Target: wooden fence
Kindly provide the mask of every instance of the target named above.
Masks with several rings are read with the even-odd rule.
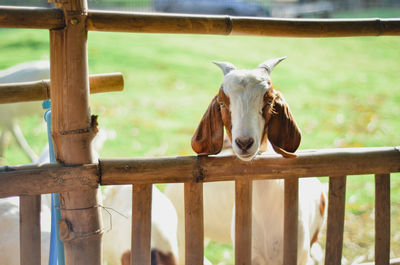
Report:
[[[37,97],[19,85],[8,84],[0,87],[1,103],[31,100],[50,96],[52,103],[52,133],[58,165],[0,167],[0,197],[20,195],[21,237],[21,264],[40,264],[39,194],[60,192],[62,209],[80,209],[76,211],[62,210],[60,233],[65,245],[66,264],[101,265],[101,241],[102,227],[96,194],[99,185],[132,184],[133,193],[132,200],[132,264],[141,265],[150,264],[151,184],[185,182],[186,254],[186,265],[203,265],[203,207],[202,188],[203,182],[234,180],[236,184],[236,217],[235,256],[236,264],[251,264],[251,210],[252,180],[281,178],[285,180],[284,265],[297,264],[298,178],[317,176],[329,176],[329,198],[327,239],[325,264],[340,264],[342,255],[346,175],[363,174],[375,174],[376,205],[375,210],[376,237],[375,244],[375,264],[389,264],[390,244],[390,173],[400,171],[400,149],[396,147],[319,150],[300,152],[297,159],[285,159],[275,155],[261,157],[249,165],[232,157],[177,157],[148,159],[104,160],[93,163],[90,151],[91,141],[97,130],[96,118],[89,115],[89,83],[87,59],[87,30],[105,31],[161,33],[234,34],[298,37],[323,37],[400,35],[400,19],[326,20],[287,20],[264,18],[247,18],[223,16],[192,16],[88,11],[86,0],[57,0],[57,9],[0,7],[0,27],[13,28],[33,28],[50,30],[51,86],[46,81],[28,85],[42,90]],[[121,87],[122,82],[120,78],[117,85],[104,84],[104,86]],[[18,88],[19,94],[11,93]],[[111,77],[106,77],[112,84]]]

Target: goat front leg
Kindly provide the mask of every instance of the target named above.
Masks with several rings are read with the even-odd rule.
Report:
[[[24,137],[20,128],[17,122],[13,122],[12,127],[12,132],[17,142],[20,147],[24,152],[30,159],[33,163],[34,162],[38,159],[38,157],[34,151],[31,148]]]

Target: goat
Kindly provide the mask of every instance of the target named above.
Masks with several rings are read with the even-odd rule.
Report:
[[[130,264],[130,252],[125,252],[130,249],[131,241],[131,235],[129,231],[131,230],[131,191],[132,189],[130,185],[124,185],[122,186],[109,186],[105,188],[100,198],[102,197],[102,205],[108,208],[112,208],[122,212],[129,216],[125,218],[117,214],[113,214],[112,219],[112,229],[103,235],[103,244],[104,262],[113,265],[125,265]],[[176,265],[178,256],[177,233],[177,219],[175,210],[170,200],[153,185],[152,222],[152,264],[159,265]],[[14,265],[20,265],[19,252],[19,197],[0,198],[0,256],[1,264]],[[50,199],[46,196],[42,196],[41,205],[41,264],[44,265],[48,264],[49,257],[50,237]],[[108,220],[107,215],[103,218],[105,222]]]
[[[7,197],[9,198],[0,199],[0,256],[1,264],[14,265],[20,265],[20,260],[19,255],[20,249],[19,238],[19,197]],[[51,216],[50,207],[47,200],[42,199],[41,204],[41,264],[43,265],[48,264],[50,243],[50,220]]]
[[[0,157],[3,157],[3,151],[5,148],[6,136],[8,132],[12,133],[20,147],[32,162],[37,160],[37,157],[34,151],[29,146],[22,133],[17,121],[21,117],[43,112],[40,103],[36,102],[21,102],[23,103],[4,104],[0,104],[0,126],[2,130],[0,137]],[[25,82],[45,79],[49,79],[50,75],[50,68],[49,61],[34,61],[20,64],[4,70],[0,71],[0,84],[5,83]]]
[[[131,264],[130,257],[131,235],[131,224],[132,208],[131,203],[132,189],[132,185],[123,185],[119,186],[108,186],[103,191],[103,205],[111,208],[128,215],[128,218],[118,215],[114,215],[112,219],[112,230],[104,234],[103,238],[104,246],[104,258],[112,265],[120,264],[124,265]],[[161,265],[176,265],[178,256],[177,229],[177,217],[175,209],[170,200],[153,185],[152,194],[152,215],[151,230],[152,264]]]
[[[112,228],[103,235],[103,245],[104,261],[111,265],[126,264],[130,264],[130,255],[123,252],[130,249],[131,237],[131,203],[132,189],[130,185],[124,185],[120,186],[107,186],[99,196],[103,200],[99,203],[106,208],[111,208],[128,216],[126,218],[114,213],[112,219]],[[153,185],[152,218],[152,250],[153,264],[158,265],[177,265],[176,261],[178,256],[177,235],[177,218],[175,210],[170,200]],[[10,198],[0,199],[0,258],[1,264],[15,265],[19,264],[19,197],[8,197]],[[48,264],[50,241],[50,201],[49,196],[43,194],[41,202],[41,265]],[[93,141],[92,150],[94,160],[98,159],[98,153],[107,139],[113,139],[115,132],[99,128],[99,131]],[[34,163],[38,164],[49,163],[49,150],[47,146],[43,151],[39,159]],[[102,217],[104,223],[108,221],[108,214]],[[129,262],[124,264],[124,260]]]
[[[224,79],[218,94],[214,97],[202,119],[192,139],[192,148],[198,155],[211,155],[220,153],[223,146],[224,126],[227,135],[232,144],[232,149],[238,158],[244,161],[250,161],[255,158],[258,153],[265,152],[269,141],[274,151],[286,158],[294,158],[301,139],[301,133],[281,93],[273,88],[270,76],[272,69],[285,58],[279,58],[266,61],[253,70],[238,70],[233,64],[226,62],[215,62],[224,72]],[[283,264],[283,211],[284,189],[283,180],[261,180],[253,182],[252,228],[252,265],[272,264],[276,265]],[[319,231],[324,223],[326,198],[320,182],[315,179],[300,179],[299,184],[298,248],[298,264],[312,264],[310,253],[311,246],[317,239]],[[204,183],[203,197],[204,201],[204,227],[205,237],[225,243],[231,242],[234,237],[234,230],[228,224],[234,225],[234,183],[230,182]],[[184,264],[183,244],[184,240],[184,216],[182,199],[183,195],[183,185],[171,184],[166,187],[166,194],[174,204],[178,214],[178,237],[180,264]]]

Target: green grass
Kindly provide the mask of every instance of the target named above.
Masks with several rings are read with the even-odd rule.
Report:
[[[242,68],[253,68],[266,59],[285,55],[289,58],[278,66],[272,75],[275,87],[283,92],[303,133],[301,149],[370,146],[399,146],[400,80],[400,37],[379,37],[320,39],[299,39],[258,37],[181,35],[89,33],[89,65],[91,73],[113,72],[121,71],[125,78],[125,91],[116,93],[100,94],[91,96],[91,111],[99,116],[99,125],[108,130],[114,130],[117,136],[106,142],[100,153],[100,157],[132,157],[176,155],[193,155],[190,145],[190,139],[202,115],[213,96],[218,91],[222,77],[220,70],[212,64],[212,60],[229,61]],[[350,261],[362,255],[367,255],[373,245],[373,221],[371,217],[374,200],[374,193],[372,177],[348,177],[345,244],[344,255]],[[20,62],[48,58],[48,32],[37,30],[0,30],[0,69]],[[396,227],[400,220],[400,188],[399,175],[392,176],[392,256],[400,256],[400,234]],[[21,119],[21,125],[28,141],[37,153],[44,147],[46,137],[40,115]],[[205,251],[213,264],[223,261],[232,264],[232,250],[228,247],[214,243]],[[28,162],[12,140],[6,151],[4,164],[19,164]]]

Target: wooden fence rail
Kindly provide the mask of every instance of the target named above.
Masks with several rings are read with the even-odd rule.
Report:
[[[235,156],[207,157],[188,156],[184,157],[123,159],[101,159],[98,164],[92,164],[73,166],[52,165],[10,166],[0,167],[0,198],[18,195],[32,195],[84,188],[92,188],[99,184],[108,185],[191,182],[207,182],[233,180],[250,180],[326,176],[333,176],[372,174],[387,174],[393,172],[400,172],[400,151],[398,147],[377,147],[375,148],[352,148],[300,151],[297,159],[285,159],[278,155],[262,155],[250,164],[246,162],[239,161]],[[199,178],[198,171],[203,172]],[[36,183],[33,186],[27,183]]]
[[[40,81],[28,82],[8,84],[0,84],[0,104],[32,101],[45,100],[50,99],[50,80],[42,80]],[[121,73],[109,73],[107,74],[98,74],[89,76],[90,94],[117,91],[122,91],[124,86],[123,77]]]
[[[391,35],[396,36],[400,35],[400,19],[295,19],[258,18],[223,16],[200,16],[194,15],[160,14],[94,11],[89,10],[87,14],[87,30],[94,31],[157,33],[198,34],[239,35],[249,35],[291,37],[338,37],[361,36],[384,36]],[[5,7],[0,7],[0,27],[13,28],[59,29],[65,27],[65,20],[62,10],[49,8]]]
[[[400,149],[396,147],[380,147],[376,148],[353,148],[300,151],[297,159],[285,159],[278,155],[265,155],[259,156],[251,164],[239,160],[234,156],[202,157],[139,158],[135,159],[104,159],[100,161],[102,174],[101,179],[101,185],[110,185],[144,183],[167,183],[196,181],[198,170],[202,172],[200,181],[205,182],[245,179],[269,179],[303,177],[347,175],[370,174],[382,174],[400,171]]]

